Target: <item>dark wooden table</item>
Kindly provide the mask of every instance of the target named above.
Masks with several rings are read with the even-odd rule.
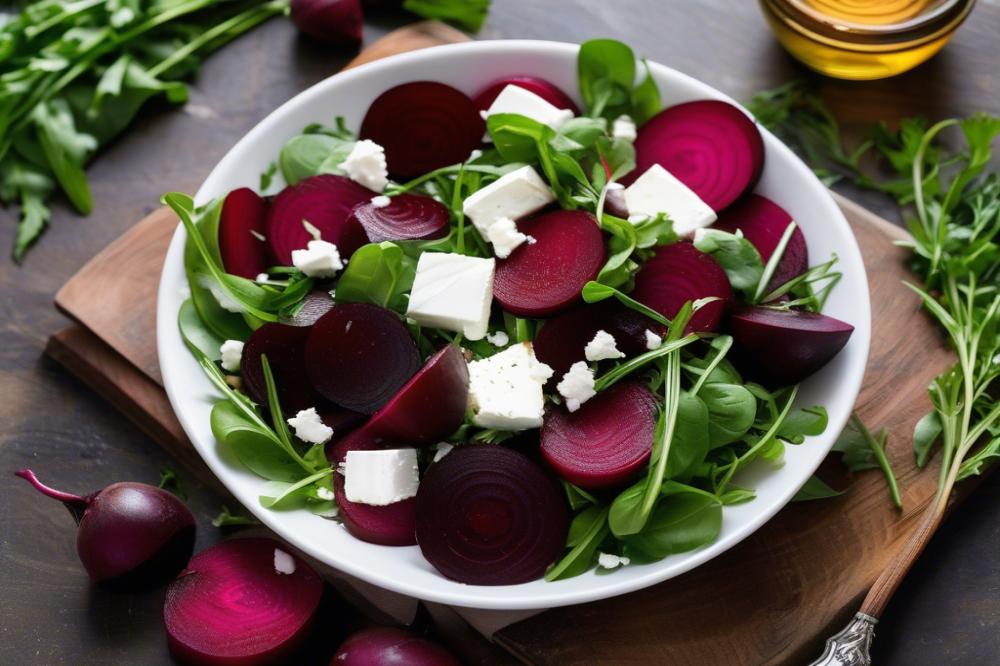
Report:
[[[160,469],[172,462],[106,403],[41,354],[47,336],[66,323],[50,306],[55,290],[90,257],[154,207],[165,190],[194,191],[220,157],[246,131],[280,103],[341,67],[353,54],[326,49],[297,38],[291,24],[278,18],[209,59],[184,109],[147,108],[134,128],[96,160],[90,173],[96,207],[90,218],[79,218],[58,201],[51,229],[21,267],[0,259],[0,470],[4,475],[30,465],[49,483],[73,491],[89,491],[119,480],[157,481]],[[133,595],[108,593],[91,588],[76,558],[72,523],[65,510],[9,476],[0,484],[0,504],[5,516],[0,541],[0,664],[169,664],[161,624],[161,594]],[[494,0],[494,10],[480,38],[531,38],[576,41],[605,35],[627,41],[639,52],[691,74],[740,99],[806,73],[779,49],[752,0]],[[882,665],[993,664],[1000,659],[1000,476],[987,480],[939,533],[887,612],[876,641],[875,660]],[[871,83],[819,81],[821,93],[849,130],[874,121],[921,114],[935,118],[983,110],[1000,114],[1000,0],[983,0],[944,52],[918,70],[891,80]],[[219,499],[181,470],[200,527],[199,548],[220,538],[209,522],[219,509]],[[889,219],[898,219],[894,205],[870,193],[846,192]],[[399,18],[373,17],[365,32],[369,42],[399,24]],[[9,246],[14,217],[4,212],[2,247]]]

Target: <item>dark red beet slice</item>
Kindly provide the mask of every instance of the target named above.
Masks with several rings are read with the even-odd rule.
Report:
[[[273,375],[282,410],[287,414],[293,414],[300,410],[315,406],[320,398],[312,386],[306,373],[305,344],[310,332],[309,328],[292,326],[276,323],[267,323],[252,333],[244,348],[241,361],[242,386],[248,396],[259,405],[267,406],[267,394],[261,356],[266,355]]]
[[[464,161],[479,144],[485,131],[485,124],[472,102],[465,94],[450,86],[433,81],[419,81],[400,85],[383,92],[370,106],[361,125],[360,138],[373,140],[384,148],[390,175],[399,179],[410,179],[438,168]]]
[[[765,263],[770,259],[792,219],[784,209],[765,197],[751,193],[728,208],[719,218],[714,227],[733,233],[738,230],[755,246]],[[797,227],[791,236],[769,286],[773,290],[809,269],[809,265],[807,245],[801,229]]]
[[[408,631],[389,627],[372,627],[355,632],[340,645],[329,666],[460,666],[460,662],[447,650],[443,647]]]
[[[631,481],[646,464],[652,449],[657,412],[657,403],[651,391],[642,383],[628,382],[615,385],[584,404],[578,411],[571,413],[560,407],[548,408],[541,432],[541,451],[547,463],[561,478],[585,489],[605,488],[619,486]]]
[[[362,41],[363,17],[360,0],[292,0],[290,10],[291,17],[297,28],[309,36],[332,45],[345,46],[356,46]]]
[[[240,188],[229,193],[224,200],[219,220],[219,248],[223,265],[227,273],[253,280],[271,265],[267,246],[264,240],[268,203],[253,191],[248,188]]]
[[[523,583],[539,578],[563,549],[568,529],[568,513],[565,500],[557,486],[541,468],[520,453],[497,445],[468,445],[458,447],[429,469],[418,490],[416,530],[418,543],[425,558],[445,577],[463,583],[478,585],[502,585]]]
[[[520,221],[518,225],[520,231],[534,238],[536,242],[522,244],[508,258],[497,263],[494,282],[494,294],[505,310],[518,315],[536,317],[547,316],[580,301],[580,292],[585,284],[596,277],[605,261],[606,253],[602,233],[594,216],[584,211],[566,211],[558,210]]]
[[[640,128],[636,142],[636,169],[623,181],[630,183],[654,164],[660,164],[692,190],[715,211],[721,211],[754,187],[763,169],[764,147],[760,132],[752,119],[732,104],[715,100],[703,100],[676,105],[657,114]]]
[[[372,198],[376,193],[340,175],[320,175],[304,179],[295,185],[287,187],[273,199],[267,219],[266,237],[273,256],[279,264],[291,266],[291,254],[293,250],[305,248],[312,237],[303,223],[304,220],[320,231],[322,239],[336,245],[342,258],[346,259],[368,241],[362,226],[349,216],[355,206]]]
[[[387,309],[365,303],[337,304],[315,323],[309,333],[305,348],[306,370],[309,379],[320,394],[344,408],[365,413],[373,413],[381,407],[416,373],[420,366],[419,352],[406,327],[397,315]]]
[[[736,360],[747,375],[770,386],[785,386],[799,383],[829,362],[846,344],[855,328],[849,324],[822,314],[799,311],[755,307],[737,310],[730,316],[730,327],[735,342]]]
[[[462,353],[455,345],[447,345],[430,359],[392,398],[388,403],[372,416],[366,427],[376,440],[416,446],[423,446],[441,441],[460,427],[464,421],[468,400],[469,369]]]
[[[570,109],[575,115],[579,115],[579,109],[572,99],[563,91],[548,81],[537,77],[526,75],[519,75],[502,78],[492,83],[483,89],[474,96],[473,103],[478,110],[487,110],[492,104],[501,91],[509,85],[515,85],[537,95],[559,109]]]
[[[391,198],[388,205],[380,207],[369,201],[355,207],[352,216],[364,229],[369,240],[374,243],[389,240],[407,240],[443,238],[448,234],[450,222],[450,214],[447,207],[430,197],[405,193]]]
[[[303,300],[301,308],[292,316],[282,320],[282,323],[292,326],[303,327],[312,326],[314,323],[334,306],[334,301],[329,292],[321,289],[310,292]]]
[[[219,665],[285,663],[306,636],[323,594],[323,580],[304,560],[284,544],[265,538],[249,538],[226,541],[201,552],[192,559],[187,568],[168,588],[164,605],[164,619],[171,654],[181,663]],[[275,549],[292,557],[295,567],[293,573],[280,573],[275,566]]]
[[[627,219],[629,214],[623,188],[617,188],[615,189],[608,189],[605,196],[605,201],[604,212],[623,219]]]
[[[655,256],[647,261],[637,273],[635,279],[635,287],[630,296],[660,313],[668,319],[672,319],[685,302],[710,297],[717,297],[723,300],[708,303],[695,313],[685,331],[713,331],[718,328],[732,293],[726,274],[712,257],[696,249],[692,243],[683,241],[657,249]]]

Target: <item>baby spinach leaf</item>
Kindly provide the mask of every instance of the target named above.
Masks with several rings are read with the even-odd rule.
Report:
[[[743,385],[722,383],[706,383],[700,390],[698,394],[708,408],[708,430],[709,446],[713,449],[738,441],[749,431],[755,420],[757,404],[753,395]]]
[[[806,436],[818,436],[824,432],[828,423],[828,415],[826,409],[820,405],[806,408],[796,409],[790,412],[784,420],[778,430],[778,437],[795,444],[801,444]]]
[[[607,260],[597,276],[597,282],[613,287],[618,287],[627,283],[638,268],[638,264],[630,259],[636,247],[638,241],[635,227],[625,220],[605,213],[601,217],[601,228],[609,234],[607,241]]]
[[[646,59],[642,59],[645,75],[642,80],[634,89],[632,95],[632,107],[631,116],[635,123],[640,126],[659,112],[662,106],[659,90],[653,78]]]
[[[661,559],[670,555],[690,551],[713,542],[721,532],[722,516],[722,504],[719,499],[710,493],[689,486],[673,483],[665,496],[660,497],[648,521],[640,533],[628,536],[624,540],[630,555],[635,554],[642,560],[648,561]]]
[[[706,405],[699,396],[684,392],[679,398],[674,436],[669,449],[666,471],[666,478],[682,477],[703,460],[709,449],[709,412]]]
[[[210,419],[211,429],[217,441],[229,449],[243,465],[256,474],[266,479],[278,481],[293,482],[301,477],[302,469],[284,450],[274,434],[248,418],[240,409],[227,400],[221,400],[213,406]]]
[[[844,494],[844,490],[836,490],[832,488],[818,477],[814,475],[810,477],[802,487],[792,499],[791,502],[798,502],[832,498]]]
[[[612,39],[595,39],[582,43],[577,60],[578,79],[583,100],[589,115],[611,119],[631,112],[632,89],[635,79],[636,60],[632,50],[627,45]]]
[[[490,0],[404,0],[403,8],[413,13],[428,19],[441,20],[455,25],[472,33],[479,32],[487,16],[490,5]]]
[[[719,498],[723,506],[730,506],[742,504],[754,500],[756,496],[755,492],[751,490],[742,488],[732,487],[729,490],[722,494]]]
[[[696,248],[712,256],[726,273],[732,287],[743,294],[744,298],[748,300],[752,299],[759,285],[764,269],[763,261],[757,249],[744,237],[717,229],[705,229],[698,232],[694,244]]]
[[[658,214],[657,216],[647,219],[634,225],[637,240],[636,249],[646,249],[661,245],[666,245],[676,242],[678,238],[673,229],[673,222],[664,214]]]
[[[572,577],[582,574],[591,567],[597,549],[608,535],[608,508],[600,506],[592,506],[575,516],[571,524],[567,541],[570,551],[545,574],[545,581],[553,581]]]
[[[288,185],[293,185],[306,178],[324,173],[334,173],[353,148],[355,143],[352,139],[348,140],[320,133],[297,135],[284,144],[279,154],[279,168]]]
[[[402,248],[394,243],[387,241],[363,246],[355,252],[337,284],[336,299],[342,302],[357,302],[370,303],[402,313],[406,311],[408,299],[415,275],[415,261],[405,254]]]
[[[192,301],[188,299],[182,305],[178,314],[178,324],[182,337],[187,345],[195,348],[202,354],[213,361],[218,361],[221,357],[220,347],[224,341],[216,335],[204,325]]]
[[[272,495],[261,495],[259,498],[261,505],[266,508],[274,508],[283,503],[288,503],[291,499],[296,498],[304,499],[305,496],[310,490],[313,485],[331,475],[333,472],[332,468],[327,468],[301,479],[294,483],[288,484],[279,492]]]
[[[562,481],[562,485],[571,509],[575,511],[589,505],[597,505],[601,503],[592,495],[586,491],[566,481]]]

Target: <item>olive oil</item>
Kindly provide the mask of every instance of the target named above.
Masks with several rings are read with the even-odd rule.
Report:
[[[844,79],[878,79],[904,72],[927,60],[943,47],[971,10],[975,0],[760,0],[765,15],[779,41],[794,56],[808,66],[822,73]]]

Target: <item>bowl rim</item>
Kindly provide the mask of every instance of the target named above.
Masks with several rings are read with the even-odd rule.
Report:
[[[543,609],[598,600],[639,590],[684,573],[725,552],[755,532],[788,504],[802,483],[785,487],[772,502],[741,523],[733,532],[700,549],[686,554],[684,561],[666,566],[651,566],[642,574],[610,584],[558,590],[554,586],[549,593],[525,590],[517,594],[493,595],[476,592],[480,587],[443,580],[439,586],[418,585],[334,553],[324,552],[298,537],[298,532],[255,501],[244,504],[261,522],[289,544],[330,567],[384,589],[412,597],[460,607],[499,610]],[[284,116],[309,105],[331,87],[405,64],[415,64],[437,57],[450,57],[473,52],[485,52],[494,55],[525,54],[556,57],[575,55],[580,44],[545,40],[484,40],[430,47],[383,58],[330,76],[289,99],[252,128],[219,160],[195,195],[196,202],[203,203],[214,182],[220,179],[258,139],[279,127]],[[178,225],[169,247],[158,291],[157,320],[158,358],[171,407],[193,445],[205,425],[193,422],[193,415],[179,407],[191,389],[181,381],[182,373],[171,370],[171,361],[185,348],[176,329],[176,310],[165,310],[176,297],[177,282],[166,279],[174,272],[183,276],[182,257],[186,235],[182,225]],[[852,406],[859,393],[869,352],[871,327],[870,312],[870,291],[859,247],[842,212],[828,192],[816,205],[823,207],[823,215],[846,228],[846,251],[840,260],[861,269],[856,277],[865,297],[855,313],[854,364],[847,366],[835,392],[850,397]],[[791,161],[794,167],[822,186],[808,167],[774,135],[761,126],[771,160]],[[675,80],[682,80],[714,98],[727,100],[748,113],[742,105],[708,84],[658,62],[650,61],[650,67]],[[196,443],[195,448],[219,480],[228,487],[226,463],[206,457]],[[851,411],[830,418],[827,433],[839,433],[844,428]],[[804,484],[831,448],[836,437],[830,435],[826,449],[800,481]],[[493,586],[487,589],[517,588],[522,586]]]

